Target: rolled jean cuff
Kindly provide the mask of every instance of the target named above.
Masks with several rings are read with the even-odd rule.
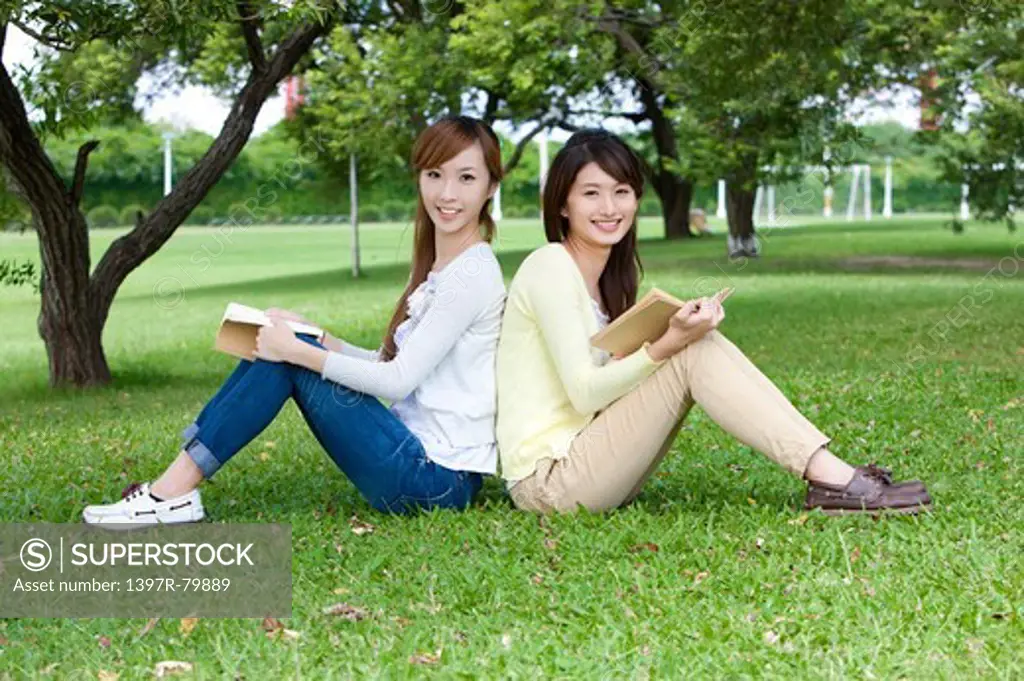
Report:
[[[184,447],[185,452],[189,455],[197,466],[201,471],[205,479],[211,478],[216,471],[220,468],[222,464],[202,442],[193,437],[190,442]]]
[[[197,434],[199,430],[199,425],[194,422],[181,432],[182,444],[183,449]]]

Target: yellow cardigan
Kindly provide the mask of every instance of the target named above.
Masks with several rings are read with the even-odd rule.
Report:
[[[602,353],[590,345],[589,338],[598,331],[598,323],[586,284],[574,260],[561,243],[552,242],[532,252],[521,264],[509,287],[497,351],[497,416],[496,431],[502,475],[509,484],[530,476],[541,458],[561,458],[567,454],[573,439],[599,412],[652,374],[665,360],[655,361],[647,352],[648,343],[622,359],[601,364]]]

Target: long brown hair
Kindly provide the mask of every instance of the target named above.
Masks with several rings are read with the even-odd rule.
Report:
[[[484,122],[468,116],[449,116],[438,121],[424,130],[415,141],[410,162],[417,180],[422,170],[437,168],[473,144],[480,142],[491,183],[500,182],[503,175],[499,140],[493,130]],[[436,257],[435,226],[428,214],[422,195],[418,192],[412,263],[409,281],[396,306],[380,349],[381,361],[389,361],[397,355],[394,337],[397,328],[408,316],[407,299],[416,288],[426,280]],[[491,200],[489,198],[480,210],[479,221],[483,228],[483,239],[491,244],[497,227],[490,215]]]
[[[561,214],[576,176],[583,167],[593,162],[618,181],[631,186],[637,198],[638,206],[643,193],[644,181],[641,164],[635,153],[616,135],[600,129],[580,130],[573,134],[552,161],[543,192],[543,207],[545,231],[548,242],[564,242],[570,231],[569,220]],[[639,280],[643,270],[637,250],[637,215],[633,223],[621,240],[612,247],[609,258],[599,279],[599,288],[603,303],[612,321],[636,302]]]

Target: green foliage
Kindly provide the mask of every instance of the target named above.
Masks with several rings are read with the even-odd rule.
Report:
[[[5,172],[0,172],[0,232],[4,229],[22,229],[30,223],[31,216],[28,206],[7,187],[7,177]]]
[[[207,225],[215,216],[214,210],[211,208],[201,204],[192,210],[185,223],[191,225]]]
[[[378,206],[371,204],[359,204],[358,209],[358,216],[360,221],[365,222],[375,222],[382,221],[385,219],[383,211]]]
[[[109,227],[118,225],[120,222],[120,215],[117,209],[112,206],[106,205],[101,205],[95,207],[88,211],[87,218],[90,227]]]
[[[37,294],[39,291],[39,280],[35,262],[29,261],[17,261],[3,258],[0,262],[0,286],[7,286],[16,287],[24,285],[30,285]]]
[[[380,205],[380,209],[383,219],[390,220],[407,220],[411,219],[415,212],[415,203],[406,201],[396,200],[386,200]]]
[[[1016,166],[1024,162],[1024,57],[1021,46],[1024,41],[1024,5],[1013,0],[992,0],[978,3],[950,3],[938,9],[913,37],[918,50],[934,56],[921,66],[922,71],[934,68],[939,80],[931,97],[933,110],[940,122],[940,130],[922,134],[922,140],[935,145],[942,170],[942,179],[952,184],[969,184],[969,203],[975,215],[981,219],[1006,221],[1008,228],[1013,230],[1013,208],[1024,204],[1024,171]]]

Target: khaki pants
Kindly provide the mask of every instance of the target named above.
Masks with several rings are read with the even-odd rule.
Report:
[[[542,512],[575,510],[579,504],[592,511],[611,509],[633,501],[670,448],[690,408],[697,402],[718,425],[748,446],[753,447],[793,473],[802,476],[812,455],[831,440],[810,423],[733,343],[715,330],[666,361],[656,372],[605,409],[575,437],[565,458],[540,460],[533,474],[515,484],[509,492],[515,505],[521,509]]]

